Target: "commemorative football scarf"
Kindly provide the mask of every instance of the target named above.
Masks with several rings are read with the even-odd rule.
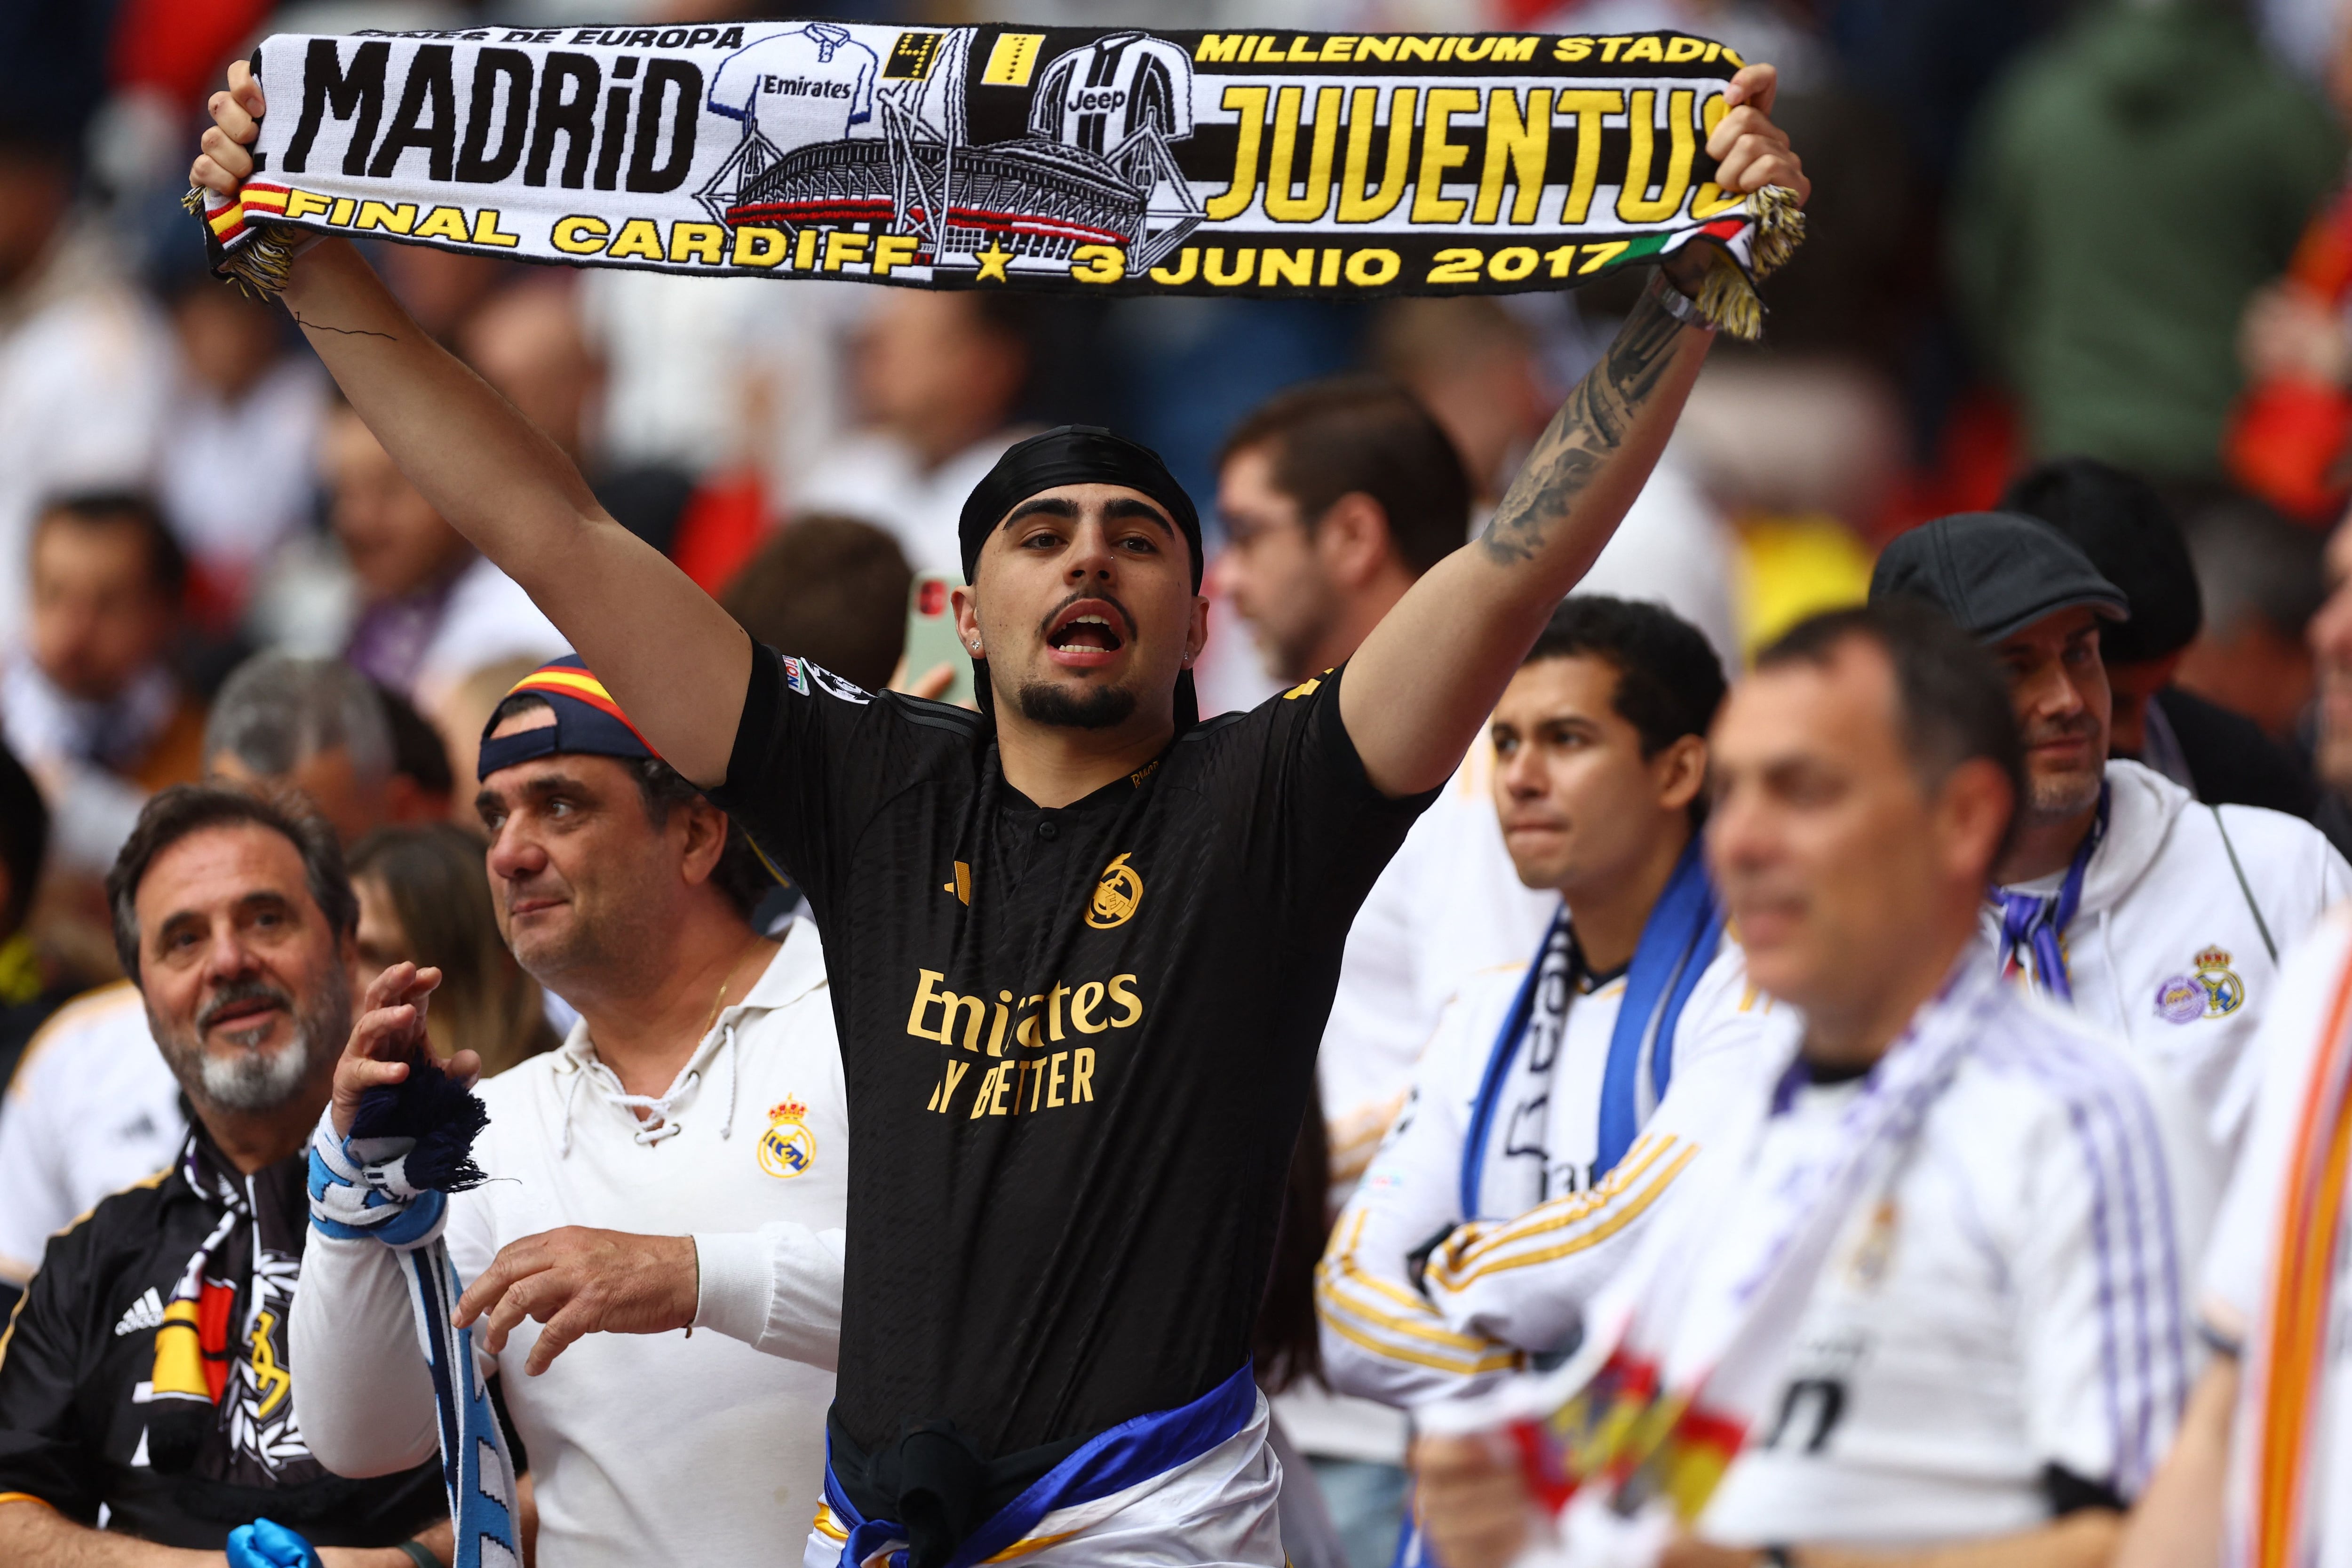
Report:
[[[509,1568],[521,1563],[515,1523],[516,1480],[510,1455],[474,1353],[472,1330],[456,1327],[453,1315],[463,1289],[443,1241],[449,1193],[469,1189],[487,1178],[470,1159],[471,1143],[488,1119],[479,1101],[420,1052],[401,1085],[372,1089],[363,1097],[348,1139],[334,1134],[331,1109],[322,1114],[310,1142],[308,1185],[312,1226],[338,1239],[375,1239],[398,1253],[435,1392],[444,1478],[455,1534],[455,1568]]]
[[[2333,1508],[2339,1506],[2344,1459],[2327,1442],[2331,1403],[2347,1397],[2342,1377],[2330,1375],[2331,1337],[2342,1270],[2347,1173],[2352,1171],[2352,964],[2337,977],[2304,1096],[2281,1194],[2268,1278],[2253,1329],[2233,1445],[2232,1525],[2228,1559],[2234,1568],[2296,1568],[2322,1561]]]
[[[1549,1101],[1581,963],[1565,907],[1559,911],[1493,1045],[1464,1141],[1460,1204],[1464,1220],[1519,1214],[1559,1194],[1544,1190]],[[1724,921],[1696,842],[1686,848],[1644,925],[1628,971],[1603,1074],[1593,1175],[1598,1181],[1620,1163],[1671,1081],[1675,1034],[1683,1009],[1720,944]]]
[[[198,1124],[181,1149],[177,1172],[196,1197],[216,1212],[217,1220],[186,1262],[154,1331],[147,1433],[148,1461],[157,1471],[254,1487],[282,1487],[317,1479],[325,1473],[310,1453],[294,1416],[286,1333],[302,1248],[299,1180],[290,1165],[245,1174],[222,1156]]]
[[[1691,1189],[1660,1215],[1625,1268],[1592,1305],[1585,1343],[1560,1371],[1505,1396],[1528,1414],[1509,1426],[1538,1498],[1556,1512],[1586,1485],[1605,1488],[1615,1509],[1627,1516],[1663,1498],[1685,1523],[1696,1519],[1769,1403],[1816,1279],[1853,1208],[1908,1146],[2003,997],[2001,984],[1991,967],[1968,959],[1866,1077],[1829,1138],[1769,1184],[1757,1184],[1751,1168],[1764,1131],[1801,1081],[1799,1064],[1773,1082],[1760,1073],[1748,1089],[1748,1104],[1727,1108],[1726,1137],[1691,1173]]]
[[[1568,288],[1707,239],[1713,263],[1698,303],[1709,321],[1748,338],[1761,329],[1753,282],[1785,259],[1802,232],[1791,193],[1726,194],[1703,147],[1741,59],[1725,45],[1688,35],[1171,33],[1013,26],[912,26],[787,21],[704,26],[516,27],[267,38],[253,58],[270,108],[239,200],[193,192],[226,274],[268,291],[306,235],[375,237],[486,256],[716,276],[836,277],[900,285],[1284,297],[1516,291]]]

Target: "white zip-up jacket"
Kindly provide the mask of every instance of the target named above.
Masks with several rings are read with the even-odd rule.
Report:
[[[2111,804],[2106,835],[2088,863],[2077,909],[2061,938],[2076,1012],[2170,1074],[2208,1114],[2208,1129],[2227,1166],[2232,1164],[2253,1098],[2256,1074],[2238,1068],[2278,988],[2278,956],[2301,942],[2327,907],[2352,892],[2352,868],[2312,825],[2259,807],[2201,805],[2181,787],[2138,763],[2116,759],[2105,768]],[[1999,952],[2000,913],[1988,905],[1984,940]]]
[[[526,1447],[539,1515],[538,1560],[548,1568],[613,1568],[687,1560],[718,1568],[769,1568],[805,1536],[819,1502],[837,1337],[848,1151],[845,1089],[821,945],[814,924],[800,920],[743,1001],[723,1010],[650,1120],[641,1121],[579,1025],[558,1051],[527,1060],[479,1087],[491,1118],[474,1152],[491,1181],[452,1198],[446,1241],[461,1279],[476,1279],[507,1243],[568,1225],[695,1238],[701,1274],[697,1334],[587,1334],[536,1378],[522,1370],[541,1325],[522,1323],[496,1359],[509,1413]],[[341,1240],[312,1234],[290,1329],[297,1415],[314,1454],[338,1473],[368,1476],[413,1465],[436,1451],[433,1394],[394,1253],[373,1239]]]

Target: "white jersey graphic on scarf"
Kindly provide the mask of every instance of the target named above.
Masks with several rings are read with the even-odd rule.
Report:
[[[1658,1367],[1669,1390],[1696,1388],[1699,1406],[1745,1427],[1747,1441],[1697,1520],[1698,1535],[1727,1545],[1824,1541],[1867,1548],[1986,1537],[2048,1521],[2047,1467],[2134,1497],[2167,1446],[2193,1372],[2185,1278],[2205,1233],[2212,1172],[2195,1113],[2176,1087],[2059,1013],[1965,959],[1963,968],[1870,1077],[1828,1085],[1763,1056],[1735,1104],[1745,1134],[1724,1123],[1633,1259],[1592,1308],[1592,1342],[1563,1373],[1431,1413],[1433,1426],[1455,1428],[1558,1406],[1616,1347]],[[1621,1520],[1597,1484],[1571,1502],[1562,1533],[1522,1562],[1633,1568],[1654,1562],[1673,1526],[1663,1502]]]
[[[727,58],[714,74],[708,101],[711,110],[745,121],[777,148],[792,149],[808,142],[841,139],[871,121],[877,60],[874,51],[839,26],[811,21],[795,29],[766,38]]]
[[[2110,816],[2105,837],[2086,865],[2078,902],[2060,940],[2075,1011],[2168,1072],[2208,1113],[2208,1129],[2228,1164],[2234,1162],[2253,1098],[2254,1082],[2237,1067],[2277,987],[2276,954],[2300,941],[2328,906],[2352,892],[2352,869],[2314,826],[2284,814],[2253,807],[2202,805],[2178,785],[2137,763],[2116,759],[2106,765]],[[1996,898],[1984,918],[1987,947],[2000,950],[2000,909]],[[2062,877],[2024,888],[1995,890],[2057,896]]]
[[[2224,1339],[2244,1344],[2242,1394],[2232,1434],[2229,1525],[2223,1536],[2226,1568],[2253,1568],[2254,1468],[2261,1423],[2262,1376],[2279,1353],[2270,1321],[2270,1297],[2294,1173],[2291,1172],[2300,1122],[2311,1111],[2311,1087],[2352,954],[2352,907],[2336,910],[2284,964],[2279,991],[2252,1052],[2262,1080],[2246,1147],[2226,1194],[2204,1266],[2200,1305],[2203,1316]],[[2352,1308],[2352,1250],[2339,1229],[2334,1279],[2325,1296],[2330,1322],[2309,1349],[2314,1362],[2295,1373],[2309,1382],[2314,1407],[2306,1424],[2298,1568],[2352,1568],[2352,1332],[2347,1332],[2347,1310]]]
[[[1524,963],[1477,975],[1446,1008],[1418,1071],[1411,1101],[1344,1209],[1317,1277],[1326,1377],[1338,1390],[1409,1407],[1477,1392],[1522,1363],[1522,1352],[1550,1350],[1573,1331],[1584,1302],[1625,1257],[1643,1231],[1637,1221],[1685,1169],[1691,1140],[1727,1081],[1738,1081],[1741,1059],[1772,1048],[1773,1008],[1747,986],[1741,954],[1727,941],[1693,990],[1675,1031],[1672,1083],[1613,1176],[1595,1188],[1591,1181],[1601,1086],[1625,981],[1621,977],[1571,1001],[1561,1041],[1539,1072],[1515,1071],[1496,1110],[1479,1181],[1480,1208],[1494,1218],[1456,1230],[1457,1240],[1431,1258],[1418,1290],[1408,1271],[1408,1257],[1460,1223],[1465,1142],[1497,1035],[1511,1013],[1527,969]]]

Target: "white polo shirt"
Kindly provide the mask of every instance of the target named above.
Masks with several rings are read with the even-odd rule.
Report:
[[[522,1370],[541,1325],[523,1323],[497,1359],[509,1410],[527,1448],[539,1516],[538,1560],[549,1568],[675,1562],[767,1568],[804,1539],[818,1504],[837,1333],[848,1142],[844,1085],[820,943],[814,924],[800,920],[744,1001],[725,1009],[669,1090],[671,1133],[649,1138],[580,1025],[558,1051],[527,1060],[479,1088],[491,1120],[475,1152],[490,1182],[452,1198],[446,1242],[461,1278],[476,1279],[508,1243],[566,1225],[697,1238],[702,1286],[698,1333],[583,1336],[536,1379]],[[393,1251],[372,1240],[342,1241],[312,1234],[291,1327],[298,1415],[314,1453],[341,1474],[382,1474],[429,1457],[437,1441],[430,1386]]]
[[[124,981],[86,994],[68,1004],[33,1037],[0,1106],[0,1280],[22,1286],[38,1268],[48,1237],[71,1225],[101,1199],[171,1164],[187,1131],[178,1085],[151,1034],[141,994]]]
[[[2314,826],[2292,816],[2255,807],[2203,805],[2173,782],[2135,763],[2118,760],[2107,764],[2110,806],[2106,834],[2088,863],[2077,910],[2062,937],[2075,1012],[2172,1076],[2208,1113],[2208,1128],[2227,1165],[2233,1163],[2253,1100],[2256,1074],[2238,1070],[2253,1034],[2275,995],[2280,973],[2275,956],[2301,942],[2328,906],[2352,893],[2352,869]],[[1986,942],[1998,948],[2000,924],[1998,905],[1985,918]],[[2060,878],[2016,889],[2055,893]]]

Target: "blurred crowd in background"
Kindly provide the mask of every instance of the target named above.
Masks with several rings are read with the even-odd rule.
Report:
[[[1804,249],[1772,286],[1767,342],[1717,346],[1660,473],[1594,586],[1668,602],[1735,660],[1807,612],[1862,598],[1876,549],[1925,518],[1989,506],[2036,460],[2086,456],[2148,479],[2186,544],[2158,551],[2133,630],[2146,693],[2168,685],[2250,719],[2300,769],[2314,678],[2303,632],[2323,593],[2322,542],[2352,487],[2352,191],[2345,175],[2352,41],[2336,0],[1012,0],[1007,19],[1212,27],[1233,20],[1323,28],[1691,29],[1781,67],[1781,110],[1820,189]],[[352,841],[384,825],[470,818],[473,738],[500,692],[561,646],[555,630],[403,479],[277,308],[215,283],[178,199],[206,96],[230,60],[268,32],[669,17],[670,0],[514,0],[488,8],[408,0],[99,0],[0,6],[0,37],[19,84],[0,127],[0,730],[52,816],[45,866],[10,862],[0,996],[31,1005],[112,977],[99,880],[150,791],[215,767],[302,778]],[[1158,448],[1202,500],[1218,494],[1220,443],[1269,395],[1312,377],[1371,371],[1417,395],[1457,442],[1485,510],[1632,298],[1633,281],[1569,293],[1336,304],[1171,298],[1101,301],[543,268],[383,244],[372,254],[413,312],[583,464],[607,507],[768,639],[872,685],[893,677],[912,574],[955,570],[954,515],[972,483],[1024,431],[1066,420],[1112,426]],[[1261,610],[1241,617],[1213,567],[1213,638],[1201,679],[1209,711],[1258,700],[1285,662]],[[288,660],[338,660],[370,682],[382,718],[337,737],[291,732],[265,700],[302,671]],[[958,7],[846,0],[832,11],[878,21],[964,20]],[[2344,834],[2352,816],[2292,782],[2261,795]]]

